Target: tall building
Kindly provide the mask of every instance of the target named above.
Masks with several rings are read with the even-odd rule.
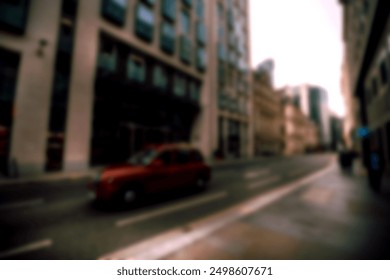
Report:
[[[307,84],[302,85],[293,87],[287,87],[286,90],[287,94],[292,98],[292,102],[300,108],[304,114],[310,118],[318,127],[319,131],[319,143],[321,147],[327,149],[331,142],[330,115],[328,104],[328,98],[326,90],[318,86],[311,85]]]
[[[353,96],[357,99],[359,114],[359,127],[357,129],[358,135],[361,139],[364,162],[367,166],[369,150],[373,148],[378,148],[383,152],[388,168],[390,165],[390,73],[390,6],[387,0],[363,0],[355,1],[339,0],[343,7],[343,35],[345,46],[345,59],[347,67],[349,80],[349,88]]]
[[[216,145],[215,155],[220,158],[239,157],[244,157],[252,155],[251,130],[251,91],[250,87],[251,77],[250,64],[248,11],[248,1],[228,0],[226,1],[209,1],[214,9],[213,13],[215,26],[211,31],[214,35],[211,43],[213,47],[210,57],[210,63],[216,65],[211,75],[217,74],[214,78],[216,82],[213,89],[218,95],[218,104],[216,114],[217,124],[216,135],[214,144]]]
[[[0,1],[0,143],[2,172],[17,173],[22,176],[53,170],[75,170],[86,169],[94,165],[107,164],[123,160],[149,143],[187,141],[200,148],[207,157],[211,157],[219,145],[218,139],[223,138],[227,152],[243,156],[247,148],[249,81],[249,74],[246,70],[249,61],[247,1],[161,0],[107,0],[93,1],[61,0]],[[220,94],[229,91],[229,109],[217,107]],[[218,122],[224,122],[223,137],[218,134]]]
[[[279,154],[283,152],[284,135],[283,134],[283,115],[282,93],[274,89],[273,82],[273,60],[267,60],[259,65],[252,75],[253,103],[253,120],[254,138],[253,142],[255,155],[268,154]]]

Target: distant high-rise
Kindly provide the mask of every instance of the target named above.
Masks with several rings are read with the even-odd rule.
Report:
[[[292,102],[300,108],[304,114],[310,118],[319,128],[319,139],[320,145],[324,148],[328,148],[330,144],[331,140],[330,119],[330,114],[328,104],[328,99],[326,90],[318,86],[311,85],[307,84],[302,85],[293,87],[287,87],[286,90],[287,94],[292,98]]]

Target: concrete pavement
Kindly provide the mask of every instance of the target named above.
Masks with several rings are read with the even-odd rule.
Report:
[[[327,173],[302,186],[302,187],[262,209],[233,221],[190,244],[180,248],[160,258],[163,259],[390,259],[390,254],[390,180],[386,177],[380,194],[373,193],[367,186],[365,175],[357,170],[351,173],[343,173],[335,163]]]

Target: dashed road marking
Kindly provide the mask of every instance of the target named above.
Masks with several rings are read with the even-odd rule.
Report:
[[[171,213],[188,208],[207,203],[217,200],[221,199],[227,196],[227,192],[219,192],[213,194],[201,196],[201,197],[193,199],[193,198],[185,201],[181,201],[175,204],[152,210],[152,211],[137,215],[124,219],[119,220],[114,224],[118,227],[122,227],[139,222],[159,216]]]
[[[248,185],[248,189],[252,190],[263,186],[267,184],[273,183],[279,180],[281,177],[277,175],[273,175],[275,176],[267,177],[259,181],[254,182]]]
[[[244,174],[244,177],[247,179],[253,179],[260,176],[271,173],[269,169],[261,169],[259,170],[255,170],[249,171]]]

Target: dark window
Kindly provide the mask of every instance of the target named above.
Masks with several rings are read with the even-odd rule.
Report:
[[[122,25],[123,25],[124,21],[125,21],[127,5],[127,0],[103,0],[102,3],[102,16],[111,21],[117,24]]]
[[[104,74],[115,72],[115,71],[117,67],[117,52],[113,42],[112,42],[108,40],[102,40],[98,57],[98,66],[101,72]]]
[[[180,57],[182,61],[188,64],[190,63],[191,53],[191,42],[189,38],[185,35],[181,35],[180,40]]]
[[[73,42],[73,28],[69,26],[65,25],[61,25],[60,30],[59,43],[59,47],[58,45],[59,51],[61,51],[67,53],[68,53],[72,52]]]
[[[220,84],[224,84],[225,82],[225,66],[223,62],[219,61],[218,64],[218,80]]]
[[[172,21],[174,21],[176,16],[176,0],[162,0],[161,6],[162,8],[162,15],[166,18]]]
[[[160,48],[164,51],[170,54],[174,53],[175,45],[175,30],[174,25],[166,21],[163,21],[161,27],[160,44]]]
[[[164,68],[161,68],[163,67],[159,65],[155,65],[153,71],[153,85],[157,88],[162,89],[166,89],[168,84],[168,80],[166,72]]]
[[[196,0],[196,13],[199,19],[203,19],[204,17],[204,5],[203,0]]]
[[[17,33],[21,34],[24,33],[26,27],[28,10],[29,6],[29,0],[2,0],[0,3],[0,28],[8,31]]]
[[[154,14],[152,9],[144,4],[143,3],[139,3],[137,7],[136,14],[135,31],[138,36],[143,39],[147,41],[151,41],[153,37],[153,36]]]
[[[205,44],[206,42],[206,32],[205,25],[201,22],[197,22],[196,29],[196,36],[198,43]]]
[[[175,75],[174,80],[174,86],[173,91],[176,96],[180,96],[180,97],[185,95],[186,93],[186,82],[185,78],[179,75]]]
[[[186,5],[190,7],[192,4],[192,0],[182,0],[182,2]]]
[[[388,80],[388,71],[386,63],[386,61],[382,61],[381,65],[380,63],[380,68],[381,80],[383,85],[387,84]]]
[[[146,72],[145,69],[145,65],[143,61],[142,60],[135,57],[130,56],[128,59],[127,64],[127,78],[130,80],[141,83],[145,81]]]
[[[73,19],[76,17],[77,9],[77,0],[64,0],[62,4],[62,13],[64,17],[69,19]]]
[[[195,82],[191,82],[190,85],[190,97],[192,101],[199,102],[200,98],[200,90],[199,85]]]
[[[189,34],[191,30],[190,18],[189,14],[186,10],[182,10],[181,14],[180,23],[181,33],[184,34]]]
[[[226,52],[225,47],[223,43],[218,43],[218,56],[219,60],[224,61],[225,61],[226,57]]]
[[[196,60],[197,68],[202,71],[205,70],[206,64],[206,52],[204,48],[200,47],[198,47],[196,54]]]

